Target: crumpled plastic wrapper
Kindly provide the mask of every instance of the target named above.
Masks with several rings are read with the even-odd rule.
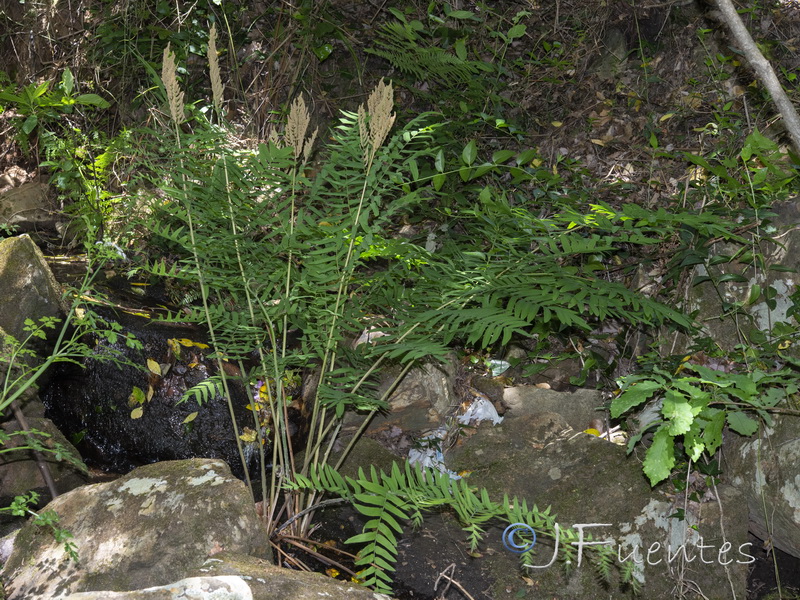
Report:
[[[485,420],[491,420],[494,426],[500,423],[504,420],[498,413],[493,404],[486,398],[477,398],[469,407],[462,416],[457,417],[458,422],[463,425],[469,425],[471,422],[478,423]]]

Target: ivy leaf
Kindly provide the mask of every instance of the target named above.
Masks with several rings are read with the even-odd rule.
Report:
[[[643,470],[648,477],[652,486],[668,478],[675,464],[674,451],[674,441],[669,432],[667,424],[663,424],[655,433],[653,439],[653,443],[647,451],[645,459],[643,463]]]

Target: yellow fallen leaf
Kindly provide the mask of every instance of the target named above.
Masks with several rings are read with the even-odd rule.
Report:
[[[206,344],[198,342],[195,342],[187,338],[182,338],[175,340],[180,344],[187,347],[193,347],[191,346],[197,347],[203,349],[209,348],[210,347]]]
[[[553,121],[552,120],[551,125],[555,127],[559,127],[563,126],[563,122],[557,121]]]
[[[198,411],[195,411],[186,416],[182,423],[185,424],[192,422],[198,415]]]
[[[243,433],[239,437],[243,442],[248,443],[252,443],[256,441],[257,435],[256,431],[248,427],[245,427]]]
[[[143,415],[143,409],[141,406],[132,410],[130,415],[131,419],[138,419],[142,417]]]
[[[156,375],[160,376],[162,375],[160,366],[158,362],[151,358],[147,358],[147,366],[150,372]]]
[[[148,385],[148,390],[146,396],[146,401],[149,402],[152,398],[154,394],[154,389],[152,385],[150,385],[149,387]]]
[[[602,140],[598,138],[594,138],[590,140],[590,141],[596,145],[602,146],[604,147],[605,146],[605,142]]]
[[[175,358],[180,359],[181,353],[181,347],[180,343],[175,339],[171,338],[167,340],[167,344]]]

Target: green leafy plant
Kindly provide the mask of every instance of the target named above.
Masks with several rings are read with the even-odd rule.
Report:
[[[168,108],[171,144],[160,129],[140,133],[154,140],[140,170],[153,192],[150,204],[132,210],[146,216],[141,228],[158,257],[142,267],[153,275],[183,282],[196,300],[169,319],[205,323],[220,375],[187,392],[184,399],[202,403],[219,394],[230,403],[233,434],[241,441],[240,456],[249,484],[250,458],[259,454],[266,525],[276,543],[287,526],[297,533],[308,531],[321,494],[334,492],[353,499],[366,516],[380,516],[358,540],[371,544],[363,564],[385,569],[393,559],[398,523],[416,510],[407,501],[421,481],[410,474],[363,475],[334,490],[319,478],[332,477],[361,431],[335,460],[333,451],[348,411],[370,416],[383,409],[392,387],[380,398],[371,386],[379,367],[392,361],[402,365],[400,378],[417,360],[444,356],[455,342],[485,348],[519,337],[573,330],[588,330],[606,318],[691,328],[691,319],[655,299],[642,296],[606,276],[609,262],[636,247],[646,248],[679,231],[735,239],[730,222],[713,215],[580,203],[558,188],[566,183],[538,164],[536,152],[495,151],[483,162],[479,141],[469,141],[454,152],[452,141],[439,148],[434,115],[424,114],[395,131],[391,85],[381,82],[357,112],[344,112],[313,170],[309,168],[317,133],[309,133],[310,115],[302,98],[292,103],[284,132],[256,145],[241,144],[221,120],[186,107],[175,56],[166,48],[157,103]],[[453,190],[460,198],[446,211],[439,231],[403,238],[393,234],[397,224]],[[307,420],[305,443],[293,443],[288,413],[299,404],[287,384],[289,372],[304,372],[301,410]],[[251,425],[236,423],[229,385],[234,378],[254,390]],[[209,53],[214,108],[220,112],[223,91],[213,52]],[[532,186],[538,191],[529,199],[506,192],[507,184]],[[543,197],[561,200],[550,214],[542,215],[535,203]],[[388,581],[373,569],[373,582],[384,587]]]
[[[0,90],[0,102],[7,108],[13,108],[18,114],[18,139],[24,149],[29,149],[38,132],[51,126],[64,116],[70,114],[78,107],[108,108],[110,104],[97,94],[78,94],[75,88],[75,82],[72,72],[67,67],[62,74],[61,80],[55,88],[51,90],[51,82],[28,85],[18,92],[7,89]]]
[[[121,354],[112,350],[99,357],[93,353],[92,336],[104,337],[112,344],[124,341],[128,347],[141,347],[141,343],[129,335],[121,334],[119,324],[102,322],[85,304],[96,272],[90,267],[102,262],[103,248],[89,246],[90,266],[79,288],[68,291],[69,309],[64,320],[53,317],[41,317],[38,322],[29,318],[24,321],[23,331],[27,336],[20,341],[5,332],[0,339],[0,415],[6,413],[10,407],[34,394],[38,379],[55,363],[68,362],[79,364],[81,359],[88,356],[119,363],[126,361]],[[87,470],[82,461],[61,444],[53,441],[47,433],[26,426],[18,407],[14,409],[23,429],[9,433],[0,432],[1,454],[32,451],[35,455],[48,454],[58,460],[65,460],[81,471]],[[64,542],[64,549],[71,558],[77,560],[76,547],[69,541],[70,533],[57,527],[58,516],[51,511],[36,513],[29,507],[38,501],[38,494],[32,491],[16,498],[11,505],[0,509],[17,516],[32,516],[36,524],[49,528],[59,543]],[[50,331],[57,334],[48,355],[40,358],[31,347],[33,342],[46,340]],[[11,446],[13,438],[21,438],[21,443]]]
[[[619,418],[647,404],[636,433],[629,440],[628,449],[629,453],[646,436],[652,435],[643,464],[643,470],[653,486],[669,477],[676,463],[676,442],[680,442],[685,456],[694,463],[703,456],[714,457],[722,442],[722,431],[726,425],[739,435],[750,436],[758,430],[759,419],[771,424],[770,411],[789,396],[797,393],[800,378],[796,369],[790,366],[767,372],[757,368],[741,373],[714,369],[690,362],[686,359],[674,373],[657,367],[647,374],[624,377],[621,383],[620,392],[611,405],[611,418]]]
[[[30,507],[34,505],[39,501],[39,496],[35,491],[31,491],[26,494],[17,496],[9,506],[0,508],[0,512],[6,512],[12,515],[22,517],[33,517],[33,524],[42,527],[48,528],[56,541],[63,544],[64,551],[72,560],[77,562],[79,559],[78,550],[75,544],[71,541],[72,535],[68,530],[58,527],[59,518],[56,512],[50,510],[38,513]]]

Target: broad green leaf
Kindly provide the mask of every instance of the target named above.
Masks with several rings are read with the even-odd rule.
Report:
[[[511,40],[521,37],[526,34],[526,26],[523,24],[517,24],[509,29],[506,37]]]
[[[713,415],[708,420],[703,432],[703,438],[709,454],[713,455],[720,446],[722,442],[722,433],[726,418],[726,412],[721,410],[714,410]]]
[[[515,156],[515,152],[511,150],[498,150],[492,154],[492,162],[496,164],[501,164],[506,162],[511,158]]]
[[[662,413],[665,418],[669,420],[669,435],[676,436],[688,432],[694,419],[692,408],[684,396],[673,390],[668,390],[663,401]]]
[[[758,429],[758,422],[740,411],[727,412],[727,422],[731,429],[737,433],[744,436],[752,436]]]
[[[435,170],[439,173],[444,173],[445,163],[444,154],[442,149],[439,149],[434,160],[434,166]]]
[[[326,43],[315,47],[312,50],[320,62],[322,62],[328,58],[333,51],[333,48],[331,44]]]
[[[747,283],[749,280],[743,276],[735,273],[726,273],[720,277],[717,281],[720,283],[732,282]]]
[[[436,192],[440,191],[444,184],[446,179],[446,175],[440,173],[433,176],[432,181],[433,187]]]
[[[530,162],[539,156],[539,153],[533,149],[528,150],[524,151],[518,155],[516,161],[519,166],[528,166]]]
[[[654,435],[652,445],[647,450],[645,459],[643,463],[643,470],[648,477],[652,486],[668,478],[675,464],[674,451],[674,442],[673,438],[669,433],[666,423],[658,429]]]
[[[757,284],[751,285],[749,294],[747,300],[745,301],[745,305],[748,306],[753,304],[757,301],[761,294],[761,287]]]
[[[455,52],[458,57],[462,60],[467,60],[467,54],[465,42],[464,38],[460,38],[455,42],[454,47]]]
[[[475,140],[471,140],[464,148],[461,156],[462,160],[465,165],[470,166],[474,163],[477,157],[477,145]]]
[[[612,418],[618,418],[633,408],[647,401],[652,395],[663,387],[661,383],[651,380],[645,380],[637,383],[629,387],[613,400],[610,411]]]
[[[62,75],[61,86],[63,91],[65,95],[71,95],[74,88],[74,78],[72,73],[70,69],[66,68]]]
[[[76,97],[75,101],[80,104],[89,105],[95,106],[99,108],[106,108],[110,107],[110,103],[101,97],[95,94],[82,94]]]
[[[21,129],[24,134],[28,135],[35,129],[38,124],[38,117],[35,115],[30,115],[24,122]]]
[[[685,434],[683,440],[685,454],[693,461],[696,462],[701,456],[706,447],[703,440],[701,437],[701,427],[699,422],[696,419],[692,424],[690,428]]]

